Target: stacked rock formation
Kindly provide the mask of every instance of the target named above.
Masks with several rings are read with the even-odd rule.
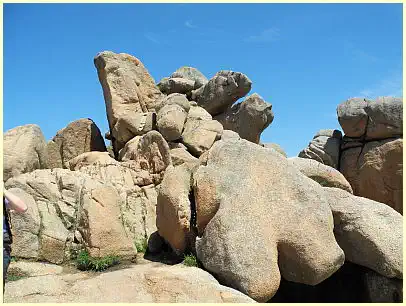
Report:
[[[349,99],[337,107],[338,119],[345,133],[341,146],[340,170],[351,184],[354,194],[387,204],[399,212],[403,214],[403,186],[402,182],[403,150],[403,99],[388,97],[380,97],[375,100],[359,99]]]
[[[299,153],[299,157],[312,159],[338,170],[342,173],[351,185],[354,194],[387,204],[402,214],[403,210],[402,172],[403,136],[403,99],[391,97],[380,97],[375,100],[371,100],[360,98],[352,98],[340,104],[337,108],[338,120],[344,132],[344,137],[339,130],[322,130],[317,133],[307,147]]]
[[[105,137],[112,141],[114,159],[106,150],[98,129],[91,120],[82,119],[61,130],[47,146],[38,126],[19,127],[5,134],[5,143],[10,165],[5,171],[5,186],[23,198],[30,207],[27,215],[12,215],[15,233],[14,256],[63,263],[84,247],[92,256],[100,257],[113,254],[130,259],[137,253],[133,243],[148,238],[148,252],[158,253],[168,246],[177,257],[192,253],[206,271],[214,275],[220,284],[233,288],[259,302],[265,302],[283,296],[284,288],[278,297],[279,287],[294,283],[300,286],[323,286],[349,265],[364,269],[367,285],[363,287],[370,301],[394,301],[389,295],[376,294],[376,288],[381,284],[398,289],[403,278],[403,217],[393,205],[368,194],[359,196],[363,185],[352,178],[374,173],[376,179],[398,196],[399,189],[393,188],[385,171],[395,171],[401,178],[402,172],[392,162],[401,148],[402,117],[394,115],[399,100],[384,98],[355,111],[351,101],[337,108],[345,136],[338,131],[321,130],[298,158],[289,158],[277,144],[259,144],[261,132],[274,120],[272,106],[254,93],[238,104],[234,102],[250,93],[251,85],[249,78],[240,72],[221,71],[209,80],[195,68],[182,67],[156,85],[141,61],[128,54],[105,51],[96,55],[94,62],[103,91],[110,130]],[[13,160],[12,145],[26,153],[18,163]],[[355,164],[348,163],[349,149],[362,153]],[[376,163],[367,153],[374,150],[381,157],[382,163]],[[363,134],[351,134],[351,126],[362,127]],[[28,140],[21,144],[19,133],[22,129]],[[356,176],[347,175],[349,167],[356,172]],[[215,283],[215,292],[223,290]],[[355,268],[351,275],[358,275]]]

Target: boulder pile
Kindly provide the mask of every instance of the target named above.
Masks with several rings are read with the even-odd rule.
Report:
[[[311,288],[313,301],[325,301],[324,288],[333,294],[328,298],[340,302],[341,290],[333,291],[345,279],[359,277],[366,286],[357,286],[359,301],[398,301],[403,277],[402,155],[402,99],[384,97],[374,101],[351,99],[338,106],[338,118],[345,135],[337,130],[320,130],[298,157],[288,158],[279,144],[260,144],[260,134],[275,119],[271,105],[255,92],[240,102],[237,101],[250,93],[252,82],[244,73],[222,70],[209,79],[194,67],[181,67],[157,84],[139,59],[127,54],[105,51],[96,55],[94,62],[104,96],[109,130],[105,136],[113,147],[106,148],[100,131],[91,119],[81,119],[68,124],[47,145],[38,125],[30,125],[14,128],[4,134],[5,186],[24,200],[30,208],[25,215],[12,214],[14,237],[13,256],[59,264],[68,263],[83,247],[94,257],[113,255],[132,260],[137,254],[135,244],[148,240],[148,252],[158,254],[168,247],[178,258],[193,253],[202,269],[172,268],[147,268],[112,272],[91,281],[84,279],[67,291],[72,294],[59,300],[49,292],[46,299],[32,299],[30,294],[18,294],[14,301],[100,301],[99,287],[101,283],[113,281],[129,289],[118,301],[110,290],[106,297],[109,301],[195,302],[199,301],[248,302],[287,301]],[[385,286],[398,295],[379,293],[378,286]],[[97,291],[92,296],[81,290],[82,284]],[[58,278],[61,290],[66,287],[67,278]],[[163,285],[165,293],[154,292]],[[197,294],[193,297],[183,287]]]

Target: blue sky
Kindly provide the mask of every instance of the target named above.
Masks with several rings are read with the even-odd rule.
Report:
[[[251,93],[256,92],[273,105],[275,120],[262,134],[261,142],[275,142],[281,145],[289,156],[296,156],[308,143],[319,129],[340,128],[335,114],[337,105],[350,97],[374,97],[384,95],[402,96],[402,4],[168,4],[4,4],[4,93],[3,97],[4,131],[19,125],[34,123],[40,126],[47,140],[72,121],[82,118],[92,118],[104,134],[108,128],[102,91],[93,62],[94,57],[99,51],[108,50],[132,54],[142,61],[156,82],[183,66],[194,66],[210,79],[218,71],[224,69],[244,72],[253,82]]]

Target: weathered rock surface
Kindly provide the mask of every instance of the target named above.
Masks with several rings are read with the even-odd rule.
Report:
[[[78,170],[83,167],[98,163],[99,164],[117,163],[116,162],[110,155],[109,152],[102,152],[92,151],[90,152],[86,152],[81,154],[76,157],[69,160],[67,164],[69,169],[73,171]]]
[[[43,260],[55,263],[62,263],[78,247],[83,244],[96,256],[112,252],[124,257],[131,257],[135,252],[129,248],[133,246],[133,241],[144,239],[156,230],[156,203],[157,195],[153,181],[149,174],[132,166],[129,162],[123,163],[116,162],[111,164],[96,163],[81,167],[78,172],[63,169],[39,170],[12,178],[5,183],[6,187],[19,196],[28,204],[29,208],[26,214],[12,214],[12,227],[15,231],[13,247],[13,256]]]
[[[131,139],[139,135],[143,135],[152,130],[155,129],[156,123],[156,114],[152,112],[146,113],[135,113],[124,114],[120,117],[118,119],[112,130],[112,136],[116,144],[116,148],[118,152],[125,144]]]
[[[199,119],[197,112],[196,113],[193,106],[190,111],[192,114],[187,118],[182,135],[182,140],[183,144],[187,147],[191,154],[198,157],[204,152],[211,148],[211,147],[216,140],[220,139],[223,131],[223,126],[219,122],[215,120],[205,119]],[[201,115],[205,116],[205,113],[199,115]]]
[[[78,229],[86,243],[90,256],[97,257],[102,257],[110,255],[114,255],[129,259],[133,258],[137,252],[132,241],[127,235],[121,221],[120,204],[120,198],[116,188],[109,186],[102,186],[94,189],[87,195],[83,196],[83,207],[79,219],[79,225]]]
[[[351,148],[342,151],[341,158],[340,171],[346,178],[351,185],[355,195],[365,197],[388,205],[403,215],[403,188],[402,184],[403,170],[403,139],[399,139],[388,139],[380,141],[375,141],[367,142],[364,146]]]
[[[184,163],[194,163],[199,162],[197,158],[192,155],[186,150],[182,148],[177,148],[170,150],[170,151],[172,162],[173,165],[176,166],[180,165]]]
[[[251,89],[252,82],[249,78],[240,72],[226,71],[219,71],[213,78],[209,80],[207,84],[192,92],[192,100],[197,102],[199,106],[203,107],[205,109],[212,115],[217,115],[223,112],[240,98],[245,96]]]
[[[336,242],[333,233],[333,217],[322,187],[317,183],[305,177],[284,158],[280,154],[244,140],[220,140],[215,143],[208,153],[207,166],[201,166],[196,174],[197,180],[194,185],[200,186],[200,181],[207,180],[206,188],[199,191],[206,194],[211,204],[196,199],[196,208],[203,204],[219,206],[218,210],[205,228],[202,238],[197,240],[196,245],[197,256],[207,270],[217,275],[220,281],[248,295],[258,301],[267,301],[274,295],[279,286],[281,275],[287,280],[314,285],[326,279],[344,263],[344,254]]]
[[[279,153],[285,157],[287,157],[287,155],[286,153],[280,145],[276,143],[265,143],[261,145],[264,147],[270,149],[272,149]]]
[[[352,194],[353,191],[349,183],[341,173],[337,170],[333,168],[323,164],[315,160],[297,157],[293,157],[288,159],[289,163],[296,167],[302,173],[313,180],[317,182],[321,185],[325,187],[333,187],[340,188]]]
[[[51,141],[47,143],[48,157],[48,164],[49,168],[69,168],[68,161],[83,153],[93,151],[106,152],[106,147],[103,138],[99,129],[91,119],[83,118],[72,122],[62,129],[58,131]]]
[[[237,291],[219,284],[213,276],[197,267],[186,267],[182,265],[168,266],[156,263],[149,263],[141,265],[135,265],[129,268],[98,274],[92,277],[84,272],[73,274],[51,275],[32,277],[12,282],[6,284],[5,302],[20,303],[43,303],[47,302],[56,303],[93,303],[97,302],[112,303],[176,303],[208,302],[215,303],[254,303],[252,299]]]
[[[403,302],[403,284],[402,280],[390,278],[387,278],[373,271],[369,271],[365,274],[364,278],[366,286],[367,298],[367,302],[384,303],[394,303]]]
[[[139,169],[147,171],[152,174],[162,173],[171,163],[170,150],[168,144],[159,132],[155,131],[151,131],[142,136],[137,136],[128,142],[120,152],[119,156],[119,160],[124,161],[128,161],[132,160]]]
[[[200,88],[208,82],[208,79],[198,70],[196,68],[184,66],[176,70],[170,77],[171,78],[181,78],[189,80],[194,82],[194,89]]]
[[[178,94],[174,94],[167,97],[163,102],[163,106],[159,109],[157,119],[157,126],[159,131],[167,141],[172,141],[178,140],[181,136],[185,122],[187,117],[187,113],[190,109],[190,105],[188,101],[185,96]]]
[[[47,162],[47,152],[45,139],[39,126],[30,123],[29,125],[19,126],[5,132],[3,136],[3,181],[7,181],[11,177],[24,173],[30,172],[36,169],[43,169],[48,167]]]
[[[191,189],[192,171],[186,164],[175,167],[170,166],[166,171],[162,182],[158,190],[157,211],[156,225],[157,225],[159,235],[166,240],[177,254],[182,254],[188,247],[192,238],[194,238],[191,234],[191,222],[192,214],[189,196]]]
[[[190,94],[193,89],[195,89],[195,81],[183,78],[163,78],[157,85],[161,92],[168,95],[174,93],[186,94]]]
[[[18,271],[21,273],[23,273],[29,277],[61,274],[63,271],[63,267],[59,265],[46,263],[42,262],[35,262],[19,261],[11,262],[8,270],[9,274],[14,271]]]
[[[388,278],[403,278],[403,217],[396,211],[384,204],[361,197],[354,196],[340,189],[334,188],[324,188],[334,217],[334,231],[337,242],[344,251],[346,260],[369,268]]]
[[[313,159],[328,166],[332,167],[336,169],[339,167],[340,152],[340,148],[342,136],[341,132],[337,130],[320,130],[314,137],[307,147],[299,153],[298,157],[304,158]]]
[[[272,109],[272,104],[265,102],[258,94],[254,93],[246,98],[243,102],[234,105],[221,114],[215,117],[214,119],[219,121],[223,125],[224,129],[232,130],[238,133],[242,138],[255,143],[259,143],[261,132],[272,123],[274,116]]]
[[[156,106],[163,99],[163,95],[155,84],[155,82],[139,59],[128,54],[122,53],[117,54],[110,51],[102,51],[95,56],[94,62],[103,91],[110,131],[112,131],[119,118],[123,116],[132,116],[138,113],[143,113],[154,112]],[[116,155],[120,149],[115,140],[112,141]]]
[[[361,137],[365,139],[383,139],[393,137],[399,137],[403,135],[403,98],[387,97],[380,97],[375,100],[371,100],[359,98],[352,98],[340,104],[337,108],[338,120],[343,129],[346,136],[351,137]]]

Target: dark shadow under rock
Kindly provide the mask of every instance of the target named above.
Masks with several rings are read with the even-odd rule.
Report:
[[[326,303],[330,302],[337,303],[354,303],[377,302],[386,302],[391,303],[403,301],[403,297],[402,280],[386,278],[367,268],[347,262],[329,278],[315,286],[306,285],[287,281],[282,279],[278,290],[275,296],[267,303],[279,303],[283,302],[294,303]],[[379,282],[379,287],[374,283]]]

